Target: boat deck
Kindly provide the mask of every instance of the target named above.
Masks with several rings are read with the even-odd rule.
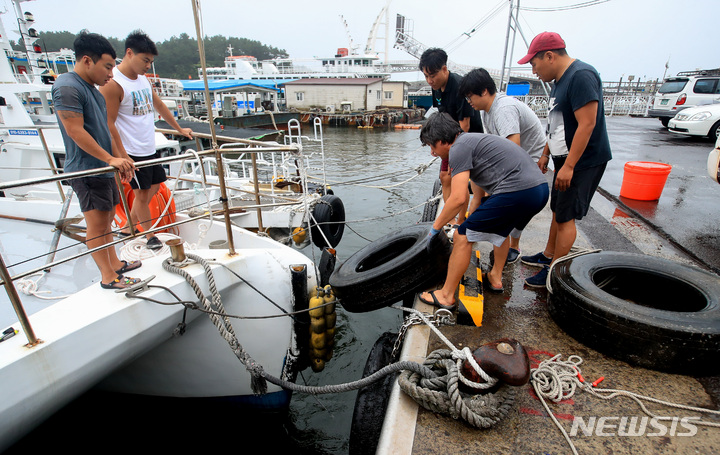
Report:
[[[580,367],[586,380],[593,381],[605,377],[598,387],[625,390],[684,405],[718,409],[718,378],[697,378],[648,370],[613,359],[583,345],[566,334],[554,323],[547,310],[547,290],[536,291],[524,286],[523,279],[539,270],[519,262],[506,266],[504,275],[505,293],[499,294],[485,293],[482,327],[460,325],[443,327],[441,331],[459,350],[468,345],[472,351],[483,344],[502,338],[514,338],[521,342],[528,352],[532,366],[559,353],[565,361],[572,354],[584,359]],[[377,454],[432,454],[436,453],[511,454],[548,454],[571,453],[571,448],[546,412],[530,384],[520,387],[510,412],[502,421],[488,429],[478,429],[460,420],[426,410],[402,392],[395,382]],[[604,429],[608,436],[584,435],[581,430],[571,439],[579,453],[648,453],[661,454],[716,453],[720,443],[720,428],[697,426],[697,434],[690,437],[679,436],[688,430],[678,424],[674,430],[668,422],[666,432],[657,430],[649,424],[643,436],[617,436],[617,425],[622,417],[646,416],[633,400],[623,396],[605,401],[579,389],[572,398],[548,405],[564,429],[569,432],[576,417],[590,418],[617,417],[606,421]],[[606,215],[614,210],[602,196],[596,195],[593,201],[594,211],[580,223],[576,247],[631,251],[634,247],[647,254],[660,255],[680,262],[691,263],[688,259],[648,231],[631,241],[619,231]],[[428,327],[415,326],[409,330],[401,359],[422,362],[429,352],[448,348]],[[525,229],[521,240],[522,254],[532,254],[544,248],[551,215],[548,207]],[[685,417],[699,414],[649,403],[648,408],[659,415]],[[489,244],[480,244],[482,269],[488,266]],[[433,308],[416,300],[415,309],[431,313]],[[704,415],[703,419],[720,423],[720,418]],[[476,273],[471,263],[467,276]]]

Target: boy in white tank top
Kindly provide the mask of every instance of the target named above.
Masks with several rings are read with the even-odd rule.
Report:
[[[155,111],[171,126],[182,135],[192,139],[192,129],[179,126],[167,107],[153,90],[145,75],[150,68],[158,51],[153,41],[142,31],[136,30],[128,36],[125,43],[126,52],[121,62],[114,70],[113,79],[100,90],[107,103],[108,125],[112,136],[121,154],[137,162],[156,158],[154,116]],[[119,231],[121,236],[130,235],[130,222],[141,226],[147,232],[154,224],[149,207],[150,202],[166,178],[164,170],[160,164],[141,168],[136,171],[136,178],[130,181],[134,194],[134,200],[130,213],[131,221]],[[162,242],[153,234],[147,234],[147,248],[158,249],[162,247]]]

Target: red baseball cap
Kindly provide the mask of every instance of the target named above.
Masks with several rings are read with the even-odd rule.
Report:
[[[527,55],[517,62],[520,64],[526,64],[539,52],[557,49],[563,49],[567,46],[558,33],[552,32],[544,32],[537,35],[532,41],[529,47]]]

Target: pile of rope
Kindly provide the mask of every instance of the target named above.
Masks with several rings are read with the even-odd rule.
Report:
[[[465,393],[460,390],[460,383],[466,383],[467,379],[462,376],[461,369],[462,360],[455,357],[451,350],[435,350],[426,358],[424,365],[434,372],[436,377],[424,377],[419,373],[408,371],[403,371],[398,378],[399,387],[418,404],[431,411],[448,415],[455,419],[461,418],[473,426],[479,428],[488,428],[494,425],[507,415],[514,403],[517,388],[501,383],[495,391],[473,395]],[[484,384],[496,384],[496,380]]]
[[[563,360],[560,353],[553,357],[543,361],[535,368],[531,370],[531,383],[536,394],[550,417],[561,432],[574,454],[578,453],[568,434],[551,411],[545,400],[548,399],[556,403],[573,397],[576,391],[580,390],[588,392],[593,396],[605,400],[610,400],[617,397],[627,397],[636,402],[645,414],[659,420],[672,419],[652,412],[648,409],[645,403],[653,403],[677,409],[720,416],[720,411],[678,404],[620,389],[598,388],[597,384],[599,380],[594,383],[589,383],[583,378],[579,366],[583,359],[576,355],[569,356],[567,360]],[[711,427],[720,428],[720,423],[704,420],[694,420],[693,424]]]

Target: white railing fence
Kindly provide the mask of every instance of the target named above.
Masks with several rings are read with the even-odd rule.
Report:
[[[643,116],[647,115],[648,109],[652,102],[653,97],[650,95],[604,95],[604,104],[606,116]],[[528,95],[515,97],[528,105],[535,113],[540,118],[546,118],[548,113],[548,96],[539,96]]]

